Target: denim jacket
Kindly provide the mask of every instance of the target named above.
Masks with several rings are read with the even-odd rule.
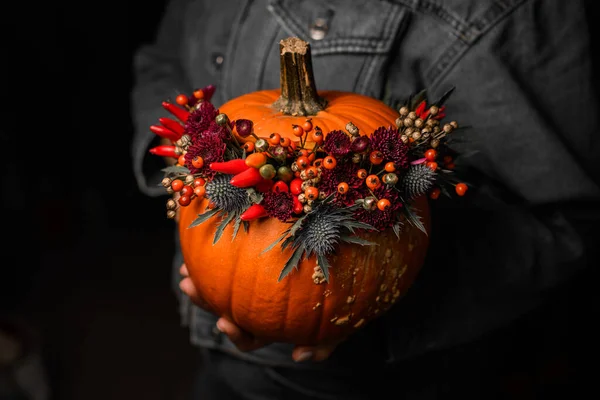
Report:
[[[172,0],[168,5],[154,41],[139,48],[134,59],[135,86],[132,95],[135,135],[132,147],[133,166],[140,190],[150,196],[166,195],[158,183],[162,176],[149,160],[148,149],[158,138],[147,129],[165,114],[160,102],[181,92],[215,83],[218,89],[212,100],[216,106],[245,93],[279,86],[278,42],[285,37],[297,36],[311,43],[317,89],[355,92],[378,98],[394,107],[409,95],[425,88],[434,99],[453,86],[457,88],[447,105],[449,116],[470,128],[455,146],[478,183],[466,201],[437,202],[433,207],[434,228],[428,261],[408,294],[385,315],[351,337],[326,363],[308,367],[353,366],[350,358],[388,363],[469,341],[508,323],[544,302],[563,283],[598,260],[590,231],[599,221],[600,192],[598,102],[594,88],[585,10],[581,1],[535,0],[228,0],[212,1]],[[215,329],[215,317],[191,305],[186,296],[181,296],[182,319],[190,328],[192,342],[200,346],[221,349],[247,359],[271,365],[292,365],[289,345],[275,344],[250,353],[241,353]],[[174,282],[178,282],[177,271],[182,259],[179,252],[174,258]]]

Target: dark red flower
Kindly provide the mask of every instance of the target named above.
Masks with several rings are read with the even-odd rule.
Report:
[[[293,195],[288,192],[266,192],[264,195],[263,202],[261,203],[269,215],[278,219],[283,222],[289,220],[292,216],[294,206]]]
[[[185,159],[185,167],[189,169],[192,174],[200,173],[203,176],[207,178],[211,178],[217,173],[210,169],[209,165],[214,162],[223,162],[226,145],[217,135],[210,135],[206,137],[193,139],[184,157]],[[202,157],[204,164],[202,168],[195,168],[192,164],[192,160],[197,156]]]
[[[350,150],[351,145],[351,141],[348,135],[344,132],[340,130],[335,130],[328,133],[325,137],[323,147],[325,151],[336,158],[341,158],[348,154]]]
[[[190,135],[191,138],[195,138],[201,135],[211,124],[215,119],[218,114],[218,110],[209,102],[203,101],[199,106],[191,111],[184,127],[185,132],[183,133]]]
[[[363,208],[362,206],[357,208],[354,215],[357,220],[370,225],[381,231],[391,227],[395,224],[397,211],[402,207],[398,194],[395,190],[386,188],[384,185],[379,188],[374,190],[373,192],[378,199],[388,199],[392,205],[387,210],[383,211],[376,209],[371,211]]]
[[[205,130],[200,134],[200,138],[204,139],[209,136],[214,136],[218,137],[221,141],[229,141],[231,137],[230,136],[229,132],[226,127],[220,126],[213,120]]]
[[[400,134],[396,128],[390,127],[388,128],[380,127],[370,137],[372,150],[381,152],[386,162],[393,161],[397,169],[405,169],[409,167],[409,162],[408,155],[409,147],[402,142]]]
[[[323,168],[321,175],[321,180],[317,186],[320,192],[324,192],[326,196],[337,191],[337,188],[340,183],[344,182],[348,184],[350,189],[348,193],[355,192],[355,189],[361,186],[364,182],[357,175],[359,168],[358,164],[355,164],[349,161],[342,161],[337,163],[336,167],[332,169]]]

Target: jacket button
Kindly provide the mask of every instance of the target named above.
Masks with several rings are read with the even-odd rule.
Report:
[[[309,30],[309,34],[311,38],[316,41],[323,40],[326,35],[328,31],[328,27],[327,20],[323,18],[317,18],[311,26]]]
[[[212,56],[212,60],[215,68],[218,70],[222,67],[222,65],[224,62],[224,58],[223,54],[219,53],[214,53]]]

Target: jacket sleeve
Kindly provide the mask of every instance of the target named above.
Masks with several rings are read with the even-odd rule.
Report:
[[[425,267],[406,297],[398,303],[386,321],[392,326],[391,354],[395,359],[427,349],[444,347],[473,339],[488,331],[505,325],[554,296],[573,278],[600,264],[593,231],[600,221],[600,170],[597,162],[600,146],[597,110],[600,105],[595,92],[590,42],[583,8],[576,2],[537,2],[529,1],[484,35],[440,78],[439,91],[453,85],[457,88],[446,105],[448,117],[470,127],[453,133],[459,139],[453,146],[466,156],[461,163],[474,172],[474,186],[465,197],[435,209],[433,217],[441,227],[434,235]]]
[[[180,61],[182,32],[185,9],[189,0],[171,0],[167,4],[155,37],[151,43],[143,45],[135,52],[133,62],[133,73],[134,83],[131,94],[131,106],[134,129],[134,135],[131,149],[134,175],[139,189],[142,193],[151,196],[158,196],[167,193],[159,185],[162,175],[160,170],[164,165],[163,160],[156,156],[149,155],[148,150],[152,144],[158,144],[159,138],[149,130],[150,125],[158,123],[158,118],[166,116],[166,112],[162,106],[162,102],[180,93],[189,91],[189,86]]]

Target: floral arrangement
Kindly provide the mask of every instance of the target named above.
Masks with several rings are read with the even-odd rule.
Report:
[[[269,251],[279,244],[282,250],[291,248],[291,256],[283,266],[279,279],[283,279],[304,258],[315,257],[323,272],[325,280],[329,279],[329,256],[335,253],[337,244],[344,242],[365,246],[374,244],[360,237],[359,232],[392,230],[400,239],[405,224],[411,224],[426,232],[412,201],[421,195],[436,199],[443,193],[448,196],[463,196],[469,187],[455,173],[454,161],[457,155],[448,146],[449,140],[458,128],[456,121],[447,121],[445,103],[455,89],[450,90],[437,101],[428,102],[426,90],[412,96],[399,108],[395,126],[381,126],[373,132],[363,132],[349,120],[344,130],[324,132],[308,118],[300,125],[291,125],[286,135],[275,131],[268,137],[258,137],[253,130],[253,121],[246,119],[231,120],[210,102],[216,87],[211,85],[193,92],[192,96],[178,95],[174,102],[165,101],[162,106],[177,119],[161,118],[158,124],[151,127],[152,132],[172,142],[151,148],[151,154],[174,158],[177,163],[164,169],[165,176],[161,183],[172,197],[167,202],[167,217],[174,218],[178,208],[206,199],[209,205],[204,213],[199,215],[189,228],[199,225],[213,217],[221,219],[212,242],[217,243],[228,225],[233,224],[234,239],[241,227],[248,231],[250,221],[262,218],[274,218],[290,225],[276,242],[265,246],[264,251]]]

